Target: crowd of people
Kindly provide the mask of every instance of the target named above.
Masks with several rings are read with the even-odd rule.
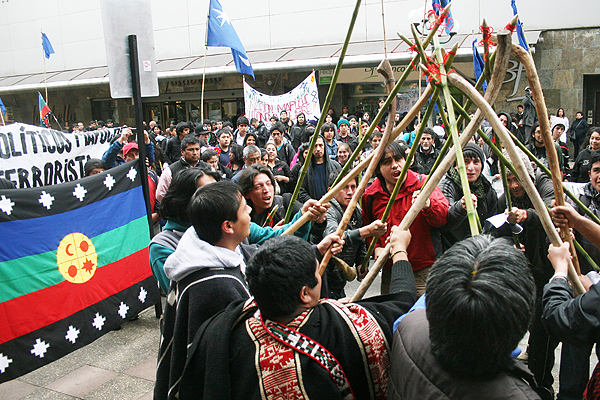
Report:
[[[559,399],[582,399],[589,379],[589,357],[600,331],[593,264],[600,261],[598,228],[576,204],[554,208],[555,223],[570,228],[590,259],[580,257],[582,278],[589,292],[574,299],[563,270],[567,257],[564,248],[551,248],[538,215],[519,178],[508,171],[506,193],[501,183],[498,156],[477,135],[462,150],[472,201],[485,234],[472,238],[461,176],[456,165],[447,171],[407,231],[396,229],[419,194],[445,144],[444,127],[426,127],[417,142],[418,120],[387,147],[341,238],[336,232],[363,176],[356,176],[325,205],[319,201],[333,186],[370,124],[369,115],[339,116],[328,115],[319,133],[295,203],[291,201],[316,128],[302,113],[292,122],[285,111],[266,122],[239,116],[235,125],[225,121],[179,122],[164,130],[152,120],[144,137],[156,234],[149,248],[152,270],[168,300],[162,321],[155,398],[394,398],[403,399],[446,398],[554,398],[552,371],[556,346],[562,341]],[[560,158],[565,184],[595,215],[600,216],[600,128],[586,126],[579,116],[571,127],[562,110],[551,117],[551,135]],[[379,297],[347,304],[346,282],[365,276],[364,259],[371,240],[376,240],[373,259],[380,257],[387,244],[391,244],[390,260],[383,267]],[[516,114],[498,114],[507,129],[544,165],[549,166],[540,125],[526,113],[533,102],[525,101]],[[85,170],[93,174],[140,156],[130,129],[124,129],[101,160],[90,160]],[[544,202],[551,208],[555,196],[551,179],[521,152],[530,176]],[[380,221],[412,147],[417,146],[414,159],[402,181],[386,223]],[[379,147],[385,124],[381,120],[355,164]],[[582,147],[573,162],[569,162],[566,134]],[[307,213],[309,220],[290,236],[281,234]],[[331,247],[333,255],[322,276],[318,273],[322,255]],[[505,212],[507,221],[501,228],[485,222],[488,218]],[[529,330],[528,349],[517,358],[517,344]],[[599,376],[592,379],[585,398],[599,387]],[[484,131],[495,141],[491,127],[484,122]],[[284,216],[291,207],[292,220],[285,225]],[[514,248],[515,235],[523,248]]]

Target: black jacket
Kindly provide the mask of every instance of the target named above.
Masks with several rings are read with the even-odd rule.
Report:
[[[438,149],[434,147],[432,149],[429,153],[424,153],[420,144],[414,156],[414,163],[418,165],[419,169],[418,173],[419,172],[428,176],[434,164],[440,153]]]
[[[532,206],[526,209],[527,213],[527,218],[519,224],[523,227],[523,231],[518,235],[519,242],[525,246],[525,255],[529,262],[539,295],[541,296],[541,291],[543,287],[554,273],[553,268],[547,257],[547,250],[550,243],[537,212]],[[551,202],[555,198],[552,180],[544,173],[538,170],[535,179],[535,186],[542,199],[547,206],[551,206]],[[510,227],[506,224],[497,231],[499,236],[511,236]],[[498,203],[498,212],[506,209],[506,201],[505,194],[501,194]],[[513,206],[518,206],[518,204],[513,204]]]
[[[291,126],[290,131],[291,143],[294,150],[297,151],[301,144],[302,144],[306,129],[308,125],[305,121],[305,123],[301,125],[297,123],[292,127]]]
[[[592,285],[588,292],[575,298],[571,286],[563,279],[555,279],[545,285],[543,299],[544,311],[541,319],[548,330],[562,341],[581,347],[600,343],[600,306],[600,284]]]
[[[345,243],[341,253],[336,256],[344,261],[351,267],[357,265],[361,265],[366,254],[367,249],[365,240],[361,238],[359,230],[362,226],[362,209],[357,205],[345,230]],[[336,232],[341,221],[345,211],[335,198],[330,201],[331,206],[327,213],[327,224],[324,232],[324,236]],[[346,281],[338,269],[330,262],[327,267],[328,284],[330,289],[343,289],[345,285]]]
[[[579,153],[574,163],[571,173],[571,182],[576,182],[585,183],[590,181],[589,172],[591,168],[591,157],[592,151],[590,146],[588,146]]]
[[[304,203],[311,199],[315,199],[320,200],[317,197],[314,182],[314,173],[313,169],[315,164],[314,161],[314,156],[311,160],[311,164],[308,168],[306,175],[299,192],[298,199]],[[340,164],[335,161],[330,159],[326,153],[324,159],[326,166],[326,180],[329,176],[333,171],[339,171],[341,168]]]
[[[463,194],[462,187],[458,185],[446,174],[442,179],[438,185],[442,192],[449,202],[449,207],[447,220],[447,224],[441,228],[442,234],[442,244],[444,252],[455,243],[471,236],[471,233],[466,210],[462,208],[461,201]],[[485,177],[481,176],[485,189],[485,197],[478,200],[477,212],[482,226],[486,219],[499,213],[497,194],[489,182]]]

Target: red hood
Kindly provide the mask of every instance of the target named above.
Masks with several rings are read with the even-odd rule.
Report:
[[[421,182],[416,174],[412,171],[408,169],[406,179],[400,190],[398,194],[399,197],[403,197],[407,195],[412,193],[420,188]],[[365,191],[365,195],[372,195],[376,193],[382,193],[390,196],[383,188],[382,183],[378,177],[373,182]]]

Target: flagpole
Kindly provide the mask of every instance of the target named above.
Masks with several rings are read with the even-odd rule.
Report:
[[[387,50],[386,31],[384,13],[384,5],[383,0],[381,0],[382,21],[383,30],[383,34],[384,48],[385,59],[387,59]]]
[[[207,39],[208,29],[210,10],[210,2],[209,5],[209,12],[207,15],[206,31],[205,36],[205,48],[204,57],[203,76],[202,80],[201,97],[201,122],[203,125],[204,121],[204,105],[203,107],[204,97],[205,82],[206,68],[207,44]]]
[[[2,124],[3,126],[7,125],[5,124],[4,115],[3,117],[4,113],[0,110],[0,116]]]
[[[201,109],[201,123],[204,123],[204,109],[203,105],[204,99],[205,81],[206,69],[206,64],[207,46],[205,46],[204,59],[203,75],[202,79],[201,98],[201,105],[200,103]]]
[[[45,56],[45,54],[43,58],[44,74],[44,79],[46,103],[47,104],[49,103],[48,98],[47,82],[46,71]],[[42,48],[43,46],[43,35],[42,37]],[[40,32],[43,34],[43,31]]]

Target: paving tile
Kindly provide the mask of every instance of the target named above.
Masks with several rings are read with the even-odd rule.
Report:
[[[119,375],[118,377],[102,385],[84,396],[82,397],[87,400],[112,400],[116,399],[123,400],[134,400],[147,393],[153,389],[154,383],[148,380],[126,375]]]
[[[62,393],[77,397],[82,397],[110,380],[115,378],[118,374],[114,372],[86,365],[70,373],[46,386],[49,389]]]
[[[156,377],[157,355],[152,355],[145,360],[141,362],[135,366],[124,372],[125,374],[148,380],[154,382]]]
[[[43,388],[42,388],[35,392],[34,392],[27,396],[20,400],[79,400],[75,397],[73,397],[66,394]]]
[[[29,383],[40,387],[44,387],[53,382],[63,377],[69,373],[84,365],[81,361],[75,358],[71,358],[69,355],[53,362],[18,378],[21,381]],[[75,353],[81,351],[86,348],[77,350]]]
[[[150,391],[146,393],[137,399],[138,400],[153,400],[153,390],[150,390]]]
[[[10,381],[0,384],[0,399],[7,400],[15,400],[20,399],[33,392],[41,388],[37,386],[33,385],[15,379],[15,380]]]

